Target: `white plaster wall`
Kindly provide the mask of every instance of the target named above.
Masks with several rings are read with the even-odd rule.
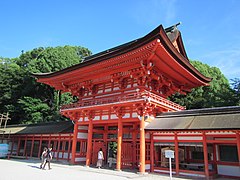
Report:
[[[111,91],[110,87],[109,89],[105,89],[105,92],[111,92]]]
[[[62,152],[59,152],[58,157],[61,158],[62,158]]]
[[[130,113],[126,113],[123,117],[124,118],[130,118]]]
[[[148,133],[146,134],[145,135],[145,139],[150,139],[150,134]]]
[[[223,165],[219,165],[217,166],[218,170],[218,174],[222,175],[233,176],[240,177],[240,166],[235,166]]]
[[[102,120],[108,120],[109,119],[108,115],[103,115],[102,118]]]
[[[109,118],[114,119],[118,119],[118,118],[115,114],[111,114],[111,117]]]
[[[63,155],[63,158],[66,159],[68,158],[68,153],[65,152]]]
[[[206,176],[201,174],[197,174],[189,173],[179,172],[180,175],[189,176],[200,177],[204,177]]]
[[[166,136],[154,136],[153,139],[156,140],[174,140],[174,137]]]
[[[134,112],[133,114],[132,112],[132,117],[138,117],[138,114]]]
[[[133,86],[134,87],[138,86],[137,83],[134,83]]]
[[[164,170],[154,169],[154,172],[167,173],[169,173],[169,171]],[[172,174],[176,174],[176,172],[174,171],[172,171]]]
[[[92,120],[100,120],[100,116],[94,116],[96,117]]]
[[[78,132],[77,138],[80,139],[87,139],[88,133],[86,133]]]
[[[150,164],[145,164],[145,170],[150,170]]]
[[[81,130],[88,130],[88,126],[78,126],[78,129]]]
[[[191,137],[189,136],[190,137],[184,136],[180,137],[182,136],[178,137],[178,140],[202,140],[202,137],[198,136],[194,136],[196,137],[192,136]]]
[[[79,158],[75,158],[75,162],[79,162],[86,161],[86,157],[77,157]]]

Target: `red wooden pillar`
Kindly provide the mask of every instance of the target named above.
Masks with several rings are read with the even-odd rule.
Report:
[[[207,134],[203,133],[203,146],[204,160],[205,173],[206,179],[209,179],[209,174],[208,159],[208,152],[207,148],[206,135]]]
[[[136,151],[137,136],[136,128],[137,130],[137,125],[135,124],[133,124],[132,140],[133,150],[133,155],[132,159],[133,163],[133,169],[135,167],[136,163],[137,160],[135,159],[137,158]]]
[[[68,155],[67,161],[68,160],[69,162],[70,158],[70,150],[71,146],[70,148],[71,144],[71,141],[72,137],[71,139],[71,134],[69,134],[68,147],[68,153],[67,151]]]
[[[74,127],[74,131],[72,145],[72,150],[71,163],[74,164],[75,163],[76,149],[77,140],[78,130],[78,126],[77,122],[75,122]]]
[[[34,145],[34,135],[32,138],[31,150],[30,153],[30,157],[32,157]]]
[[[123,128],[122,125],[122,119],[119,115],[118,122],[118,132],[117,147],[117,159],[116,170],[121,170],[121,155],[122,139]]]
[[[59,135],[58,140],[58,144],[57,151],[57,155],[56,159],[58,160],[59,158],[59,154],[61,142],[61,135],[59,133],[58,137]]]
[[[50,133],[48,140],[48,147],[53,148],[53,144],[51,144],[51,140],[52,140],[51,134]]]
[[[21,139],[22,138],[18,137],[18,143],[16,155],[18,156],[19,155],[20,147]]]
[[[11,156],[12,154],[15,141],[15,138],[12,139],[12,144],[10,154]]]
[[[144,121],[145,116],[143,112],[142,118],[140,124],[140,161],[139,172],[143,174],[144,172],[145,174],[145,129],[144,131],[145,125],[145,119]]]
[[[150,136],[151,143],[150,146],[150,172],[154,172],[154,146],[153,137],[153,133],[151,133]]]
[[[190,160],[189,153],[189,146],[187,146],[186,149],[186,158],[188,164]]]
[[[38,157],[39,159],[41,155],[42,143],[42,135],[41,133],[40,140],[40,141],[38,153]]]
[[[236,133],[237,146],[238,152],[238,156],[239,164],[240,166],[240,135],[238,131]]]
[[[86,162],[86,166],[89,166],[91,161],[92,147],[92,140],[93,128],[92,119],[89,119],[88,132],[87,148]]]
[[[218,174],[217,161],[217,153],[216,144],[213,144],[213,157],[214,169],[216,173],[217,174]]]
[[[27,137],[26,135],[25,140],[24,149],[23,156],[26,156],[27,158],[26,146],[27,148]]]
[[[103,139],[105,148],[103,149],[104,153],[103,151],[104,155],[104,161],[107,165],[108,158],[107,160],[108,152],[107,140],[108,130],[108,126],[106,125],[104,125]]]
[[[176,174],[178,177],[179,173],[179,154],[178,143],[177,132],[174,133],[174,137],[175,151],[175,160]]]

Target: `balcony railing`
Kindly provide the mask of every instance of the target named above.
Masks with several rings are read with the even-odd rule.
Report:
[[[175,110],[184,110],[185,108],[181,106],[162,97],[148,91],[144,90],[145,91],[136,91],[122,94],[118,94],[116,93],[111,95],[98,97],[89,99],[90,98],[85,98],[85,100],[82,100],[76,103],[61,106],[61,111],[65,111],[65,110],[86,108],[88,107],[108,105],[115,104],[121,104],[129,102],[134,102],[141,101],[153,103],[160,106],[169,108]]]

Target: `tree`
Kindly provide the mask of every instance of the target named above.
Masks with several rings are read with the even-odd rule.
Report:
[[[218,67],[211,67],[198,61],[191,61],[191,64],[197,69],[204,75],[212,78],[212,81],[211,81],[209,86],[204,86],[192,89],[191,93],[188,93],[185,97],[184,95],[176,94],[170,97],[171,100],[181,105],[186,106],[187,109],[194,109],[212,107],[228,106],[235,105],[236,101],[235,100],[233,91],[230,87],[229,81],[227,79],[221,72]]]
[[[10,59],[8,58],[0,58],[1,62],[0,67],[1,72],[0,73],[0,111],[4,112],[8,111],[11,115],[11,123],[15,124],[18,123],[31,123],[53,121],[63,119],[59,113],[59,106],[62,104],[68,103],[73,101],[73,97],[68,94],[62,94],[51,87],[37,82],[32,75],[32,73],[41,73],[58,71],[60,70],[81,62],[84,57],[91,55],[91,52],[86,48],[78,46],[66,46],[62,47],[50,47],[44,48],[42,47],[31,50],[21,54],[19,58]]]
[[[9,112],[11,116],[11,118],[15,120],[15,123],[18,123],[19,116],[16,112],[17,107],[15,106],[17,101],[21,96],[21,85],[23,82],[24,71],[22,70],[20,66],[15,63],[14,62],[15,59],[1,58],[2,61],[0,65],[0,113]],[[10,121],[11,122],[14,120]]]
[[[25,112],[21,118],[21,122],[26,124],[30,124],[40,122],[44,122],[52,120],[51,117],[51,113],[50,108],[47,104],[43,102],[39,99],[30,97],[22,97],[22,98],[18,100],[19,108]]]
[[[240,106],[240,78],[234,78],[236,79],[231,79],[232,83],[231,81],[232,88],[233,86],[234,94],[236,96],[234,96],[236,100],[236,105]]]

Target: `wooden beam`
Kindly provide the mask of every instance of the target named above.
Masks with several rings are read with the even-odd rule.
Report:
[[[93,126],[92,119],[89,120],[88,130],[88,134],[87,147],[86,163],[86,166],[90,166],[91,161],[92,147],[92,140],[93,130]]]
[[[177,132],[175,132],[174,137],[175,152],[175,160],[176,174],[178,177],[179,173],[179,154],[178,141]]]
[[[120,115],[119,114],[118,125],[118,132],[117,147],[117,159],[116,170],[121,170],[121,154],[122,150],[121,152],[122,144],[122,119]]]
[[[144,131],[145,125],[145,114],[143,113],[141,118],[140,127],[140,160],[139,164],[140,162],[139,171],[142,174],[146,173],[145,172],[145,129]]]
[[[151,140],[150,149],[150,172],[154,172],[154,148],[153,135],[154,134],[150,133],[150,142]]]
[[[76,149],[77,140],[78,130],[78,125],[75,121],[74,127],[74,131],[72,145],[72,154],[71,163],[74,164],[75,164]]]
[[[238,153],[239,167],[240,165],[240,136],[239,132],[236,132],[237,145]]]
[[[204,159],[204,163],[205,173],[206,179],[209,179],[209,173],[208,158],[208,152],[206,139],[206,135],[207,134],[203,133],[203,147]]]

